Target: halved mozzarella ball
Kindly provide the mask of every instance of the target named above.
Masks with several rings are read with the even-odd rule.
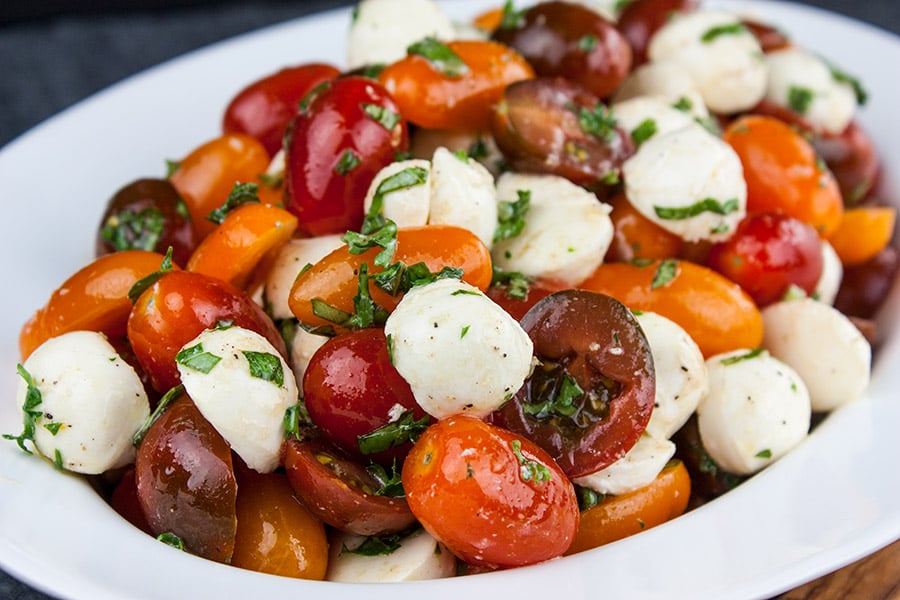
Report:
[[[639,312],[635,315],[649,342],[655,370],[655,405],[645,432],[658,439],[668,439],[683,426],[694,412],[702,399],[708,391],[709,385],[704,357],[698,346],[684,329],[669,319],[653,312]]]
[[[394,366],[410,386],[416,400],[425,411],[437,419],[460,413],[482,418],[495,410],[518,390],[531,371],[533,345],[528,335],[512,317],[475,287],[455,279],[444,279],[410,289],[387,319],[385,329]]]
[[[454,39],[455,30],[452,20],[446,15],[438,4],[432,0],[362,0],[356,5],[347,41],[347,69],[354,69],[365,65],[390,64],[406,56],[408,46],[429,36],[442,40]]]
[[[655,33],[648,46],[648,55],[651,61],[676,62],[688,71],[696,88],[702,96],[707,107],[713,112],[731,114],[752,108],[763,98],[766,92],[768,70],[759,43],[751,31],[742,25],[737,16],[723,10],[700,10],[676,15]]]
[[[813,411],[829,411],[862,397],[870,381],[871,347],[857,327],[841,312],[829,305],[807,297],[771,304],[762,311],[764,330],[763,346],[776,357],[788,364],[803,378],[809,391]]]
[[[655,135],[662,135],[677,130],[694,123],[694,118],[687,112],[674,108],[664,98],[657,96],[638,96],[612,104],[611,109],[620,126],[637,142],[642,143]]]
[[[637,442],[626,454],[604,469],[591,474],[573,479],[574,484],[589,488],[601,494],[622,494],[642,488],[652,483],[675,453],[675,444],[667,439],[659,439],[647,434],[640,436]]]
[[[623,166],[623,176],[626,195],[633,206],[645,216],[665,229],[688,241],[720,241],[728,238],[746,214],[747,190],[740,158],[730,146],[698,124],[691,124],[668,134],[654,136],[641,145],[633,156],[626,160]]]
[[[844,78],[836,77],[834,69],[820,57],[807,49],[793,46],[765,54],[769,72],[766,98],[778,105],[795,111],[812,125],[828,133],[839,134],[849,125],[855,115],[857,100],[853,86]]]
[[[504,270],[520,272],[531,277],[555,280],[571,287],[584,280],[601,264],[612,239],[614,230],[610,216],[611,208],[598,200],[594,194],[561,177],[552,175],[532,175],[508,173],[501,176],[497,183],[497,197],[499,201],[514,202],[518,197],[518,191],[530,193],[530,207],[524,218],[524,227],[517,236],[495,242],[491,254],[495,265]]]
[[[349,533],[336,531],[330,541],[330,553],[325,580],[330,581],[352,583],[376,583],[425,580],[455,576],[456,566],[455,556],[445,547],[422,528],[398,540],[399,547],[388,554],[368,555],[358,548],[369,538]]]
[[[709,392],[697,408],[699,433],[703,446],[714,462],[726,471],[737,474],[752,474],[778,459],[796,446],[808,435],[811,417],[810,397],[803,380],[793,369],[764,350],[742,349],[710,357],[707,361]]]
[[[378,172],[369,187],[364,202],[364,210],[368,212],[380,185],[387,179],[407,169],[416,168],[426,170],[426,179],[422,184],[405,187],[382,194],[382,213],[384,217],[393,221],[400,227],[408,227],[425,225],[428,221],[429,216],[431,192],[430,180],[432,176],[431,165],[429,161],[420,159],[412,159],[390,163]]]
[[[284,416],[287,409],[298,402],[298,390],[293,373],[282,357],[266,338],[255,332],[239,327],[208,329],[183,346],[176,359],[184,388],[199,410],[249,467],[263,473],[271,472],[278,466],[280,450],[284,435]]]
[[[497,223],[497,202],[493,176],[483,165],[470,158],[456,154],[443,147],[438,147],[434,153],[431,165],[431,195],[428,222],[432,224],[454,225],[467,229],[476,235],[484,244],[490,248]]]
[[[832,245],[825,240],[822,240],[822,254],[823,264],[822,273],[814,291],[813,297],[817,300],[829,305],[833,305],[840,287],[843,276],[843,265]]]
[[[664,98],[671,106],[697,119],[706,119],[709,113],[702,96],[696,87],[689,71],[677,62],[661,60],[645,63],[632,71],[615,93],[613,101],[617,103],[637,97],[647,96]]]
[[[36,349],[22,365],[33,386],[31,396],[38,394],[39,403],[28,410],[40,413],[34,419],[34,446],[38,452],[66,470],[87,474],[99,474],[132,462],[135,455],[133,437],[149,417],[148,397],[139,377],[131,366],[121,358],[103,334],[91,331],[73,331],[48,340]],[[30,388],[24,376],[19,377],[16,400],[20,408],[24,406]]]
[[[288,304],[288,300],[292,286],[300,272],[308,265],[314,264],[323,258],[332,251],[343,245],[340,235],[334,234],[308,238],[295,238],[290,240],[283,246],[279,250],[266,277],[265,287],[264,306],[273,319],[285,319],[294,317]]]

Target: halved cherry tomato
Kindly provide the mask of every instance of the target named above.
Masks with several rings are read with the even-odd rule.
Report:
[[[654,481],[645,487],[625,494],[606,497],[602,502],[581,512],[578,534],[566,554],[570,555],[622,539],[661,524],[683,514],[687,507],[691,492],[691,481],[687,470],[682,462],[676,460],[667,465]]]
[[[139,500],[135,477],[135,469],[132,467],[127,469],[109,497],[109,504],[116,512],[130,523],[148,535],[152,534],[151,529]]]
[[[240,288],[244,288],[252,272],[264,257],[284,244],[291,238],[297,226],[297,218],[289,212],[276,206],[254,202],[242,205],[228,213],[223,222],[199,244],[186,266],[186,270],[202,273],[222,279]]]
[[[614,228],[614,236],[606,257],[607,261],[630,261],[635,258],[644,259],[662,259],[678,256],[684,246],[681,238],[659,226],[634,208],[623,193],[618,193],[607,201],[612,207],[611,217]]]
[[[460,130],[483,130],[488,128],[493,105],[500,100],[504,88],[512,82],[532,78],[535,74],[527,61],[514,50],[500,43],[484,40],[461,40],[447,43],[446,47],[463,63],[458,74],[446,72],[423,55],[411,54],[385,68],[379,75],[379,80],[393,96],[403,114],[410,122],[425,128]]]
[[[324,580],[328,558],[328,543],[324,525],[297,499],[287,478],[281,473],[261,474],[249,469],[238,470],[238,490],[236,502],[237,526],[234,551],[231,562],[233,566],[276,575],[313,580]]]
[[[645,429],[653,408],[655,388],[653,360],[647,340],[632,313],[618,301],[607,295],[578,290],[565,290],[551,295],[538,303],[522,318],[521,325],[534,343],[534,353],[540,363],[513,398],[491,416],[491,422],[526,437],[548,452],[569,478],[580,477],[601,470],[625,454],[637,441]]]
[[[180,376],[174,359],[181,347],[206,329],[225,323],[247,328],[264,336],[283,356],[287,355],[284,341],[268,315],[243,291],[220,279],[199,273],[184,271],[173,271],[164,274],[141,294],[132,309],[127,322],[127,334],[133,350],[157,391],[164,393],[179,383]]]
[[[617,21],[617,27],[630,43],[633,51],[633,64],[637,66],[647,61],[646,53],[650,40],[657,30],[667,23],[673,14],[686,13],[697,9],[699,5],[699,0],[635,0],[626,4]]]
[[[547,296],[566,287],[549,281],[533,281],[528,284],[523,297],[513,290],[510,285],[493,283],[487,290],[486,294],[516,320],[520,321],[528,311],[538,302]]]
[[[339,332],[341,327],[314,313],[312,300],[317,299],[332,307],[348,313],[354,313],[354,296],[358,294],[360,266],[366,262],[370,276],[384,270],[373,263],[381,248],[372,248],[360,254],[352,254],[346,246],[337,249],[297,277],[289,297],[289,306],[296,317],[303,323],[310,326],[332,326]],[[397,234],[397,244],[394,259],[410,266],[423,261],[433,273],[447,266],[463,269],[463,280],[483,290],[490,285],[492,270],[489,251],[474,233],[460,227],[440,225],[428,225],[400,229]],[[369,281],[369,292],[373,301],[390,313],[399,302],[402,295],[391,295]]]
[[[341,530],[366,536],[395,532],[408,528],[416,522],[404,498],[379,495],[382,484],[369,472],[338,449],[325,439],[311,439],[299,440],[291,437],[284,445],[282,462],[295,493],[308,509],[324,522]]]
[[[240,134],[226,134],[207,142],[194,149],[178,163],[178,167],[170,177],[171,182],[185,201],[199,242],[215,229],[216,225],[206,217],[225,202],[236,183],[260,183],[259,175],[265,173],[269,165],[269,156],[261,142],[248,135]]]
[[[772,52],[790,47],[792,43],[785,33],[773,25],[760,21],[744,17],[741,21],[744,26],[754,35],[764,53]]]
[[[762,341],[762,318],[758,307],[740,286],[709,268],[686,261],[668,260],[645,263],[607,263],[601,266],[578,287],[613,296],[631,309],[656,312],[674,321],[687,331],[706,356],[740,348],[756,348]]]
[[[814,292],[821,276],[823,265],[821,241],[816,231],[809,225],[787,215],[768,213],[753,213],[744,218],[729,239],[712,247],[707,259],[707,265],[740,285],[760,307],[782,299],[791,286],[797,286],[810,295]]]
[[[226,563],[231,560],[237,527],[236,506],[237,487],[230,447],[215,429],[202,415],[187,395],[181,394],[163,413],[148,430],[138,449],[135,466],[135,476],[139,499],[153,535],[168,533],[178,536],[188,551],[208,559]]]
[[[839,291],[835,301],[835,307],[845,314],[862,318],[872,318],[884,303],[900,270],[900,254],[894,246],[887,246],[874,257],[861,264],[845,268]]]
[[[845,207],[852,207],[866,202],[877,183],[881,172],[881,161],[874,143],[868,134],[855,119],[847,127],[844,131],[837,135],[821,133],[812,137],[812,143],[817,153],[826,163],[838,181]]]
[[[873,258],[886,247],[892,238],[894,231],[897,209],[893,207],[883,206],[861,206],[846,210],[840,225],[828,239],[844,266],[853,266],[861,264]]]
[[[261,142],[271,157],[282,148],[285,130],[288,124],[296,115],[299,103],[314,87],[339,75],[340,71],[337,67],[323,63],[309,63],[284,68],[255,81],[243,89],[231,100],[224,113],[222,127],[223,133],[243,133],[254,137]]]
[[[836,180],[825,164],[817,158],[814,149],[802,135],[785,123],[775,118],[761,115],[748,115],[733,121],[725,130],[723,138],[737,153],[741,161],[747,186],[747,212],[771,212],[787,214],[813,226],[822,237],[828,237],[838,226],[843,214],[843,201]]]
[[[404,464],[402,478],[410,507],[425,529],[466,562],[476,565],[508,567],[537,563],[561,555],[570,545],[577,529],[578,509],[573,486],[563,472],[543,450],[525,438],[472,417],[452,416],[433,424],[415,444]]]
[[[69,277],[50,297],[46,305],[38,310],[21,329],[19,340],[20,355],[23,361],[41,344],[52,337],[74,330],[89,330],[102,332],[112,340],[125,336],[127,321],[132,305],[127,293],[137,281],[159,270],[164,258],[161,254],[140,250],[128,250],[101,256]]]
[[[501,7],[495,7],[476,15],[472,22],[475,27],[487,33],[493,32],[502,22],[504,13],[504,9]]]

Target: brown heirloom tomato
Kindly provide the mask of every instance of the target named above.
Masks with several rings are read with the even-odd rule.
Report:
[[[618,28],[630,43],[633,53],[634,66],[642,64],[647,60],[647,48],[652,37],[674,14],[689,12],[697,9],[699,5],[699,0],[635,0],[626,4],[616,23]]]
[[[492,422],[532,440],[550,454],[570,478],[588,475],[606,467],[631,449],[645,429],[653,408],[655,388],[654,367],[647,340],[631,312],[612,297],[587,291],[565,290],[549,296],[537,304],[523,317],[521,324],[534,343],[534,354],[541,362],[514,397],[491,416]]]

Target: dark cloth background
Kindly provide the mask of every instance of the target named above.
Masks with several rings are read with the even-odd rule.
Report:
[[[227,2],[204,0],[0,0],[0,147],[62,109],[132,74],[193,49],[271,24],[328,9],[352,5],[354,0],[234,0]],[[832,10],[896,33],[900,32],[900,2],[893,0],[806,0],[802,3]],[[0,571],[0,598],[12,600],[43,600],[49,598]],[[485,8],[501,4],[499,0],[485,0]]]

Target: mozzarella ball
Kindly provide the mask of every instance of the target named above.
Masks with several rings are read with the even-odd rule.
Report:
[[[787,453],[807,437],[811,418],[810,398],[805,383],[792,368],[763,350],[742,349],[710,357],[707,361],[709,392],[703,399],[697,409],[699,433],[704,448],[715,463],[728,472],[747,475],[758,471]]]
[[[625,161],[623,169],[626,196],[635,208],[654,223],[688,241],[721,241],[727,239],[746,214],[747,190],[740,158],[729,145],[696,123],[667,134],[654,136],[641,145],[633,156]]]
[[[410,386],[417,402],[428,413],[438,419],[461,413],[483,418],[495,410],[518,390],[531,371],[533,346],[532,341],[517,321],[475,287],[455,279],[441,279],[408,291],[384,324],[394,366]]]
[[[290,340],[289,349],[291,368],[294,374],[295,381],[302,386],[303,378],[311,360],[316,351],[330,339],[328,336],[314,334],[309,332],[298,326]]]
[[[642,142],[656,135],[663,135],[695,123],[694,119],[689,113],[674,108],[660,96],[639,96],[614,103],[611,109],[620,126],[634,139],[638,137],[644,138],[634,140]]]
[[[493,176],[484,166],[472,159],[454,154],[446,148],[440,147],[435,152],[432,159],[431,193],[429,223],[459,226],[473,232],[489,249],[492,244],[494,232],[497,225],[497,202]]]
[[[85,474],[98,474],[128,464],[134,460],[133,436],[145,423],[149,417],[148,397],[139,377],[133,368],[121,358],[103,334],[91,331],[74,331],[50,339],[34,350],[22,366],[39,393],[40,403],[30,409],[42,413],[35,418],[34,443],[36,451],[67,470]],[[24,406],[29,387],[24,377],[19,377],[16,400],[18,407]]]
[[[255,332],[238,326],[206,330],[183,346],[176,359],[184,388],[199,410],[249,467],[263,473],[271,472],[278,466],[281,445],[284,437],[284,416],[287,409],[298,402],[298,390],[293,373],[282,357],[266,338]]]
[[[552,175],[530,175],[507,173],[500,177],[497,184],[497,197],[499,201],[515,202],[519,191],[530,192],[530,207],[524,218],[524,227],[517,236],[495,242],[491,254],[495,265],[506,271],[517,271],[531,277],[553,280],[572,287],[584,280],[601,264],[612,239],[614,230],[610,216],[611,208],[598,200],[594,194],[561,177]]]
[[[859,330],[846,316],[831,306],[808,297],[771,304],[762,311],[764,331],[763,346],[774,356],[791,366],[807,384],[813,411],[829,411],[862,397],[870,381],[871,347]]]
[[[292,286],[297,277],[306,266],[314,264],[336,249],[344,245],[340,235],[334,234],[308,238],[293,238],[280,248],[266,276],[265,287],[264,307],[273,319],[285,319],[294,317],[288,304],[288,300]]]
[[[822,262],[823,266],[820,278],[816,285],[813,295],[814,299],[829,305],[833,305],[840,287],[843,276],[843,265],[832,245],[823,239],[821,244],[822,254]]]
[[[646,434],[641,436],[637,442],[626,454],[604,469],[591,474],[573,479],[574,484],[589,488],[601,494],[622,494],[640,489],[652,483],[675,453],[675,444],[667,439],[659,439]]]
[[[794,46],[765,54],[769,72],[766,98],[779,106],[786,107],[798,113],[813,126],[828,133],[839,134],[849,125],[855,115],[857,100],[853,86],[847,81],[840,80],[834,76],[832,67],[817,55],[806,49]]]
[[[347,41],[347,66],[350,70],[367,65],[392,63],[406,57],[408,46],[431,35],[441,40],[450,40],[456,35],[453,23],[434,0],[361,0],[356,6]]]
[[[635,316],[649,343],[655,370],[655,405],[645,432],[658,439],[668,439],[686,423],[708,391],[709,385],[704,357],[698,346],[684,329],[669,319],[653,312],[637,312]]]
[[[424,183],[420,185],[414,185],[382,194],[382,213],[384,217],[393,221],[400,227],[409,227],[425,225],[428,221],[429,215],[431,191],[429,182],[432,176],[431,165],[428,160],[414,159],[392,162],[380,170],[376,175],[369,187],[364,202],[364,209],[368,213],[379,186],[388,178],[410,168],[423,168],[427,173]]]
[[[709,110],[719,113],[730,114],[753,108],[766,94],[768,70],[760,45],[751,31],[742,25],[738,17],[728,12],[719,10],[699,10],[678,15],[669,20],[652,37],[648,46],[648,56],[651,61],[664,61],[677,63],[686,69]]]
[[[432,536],[421,528],[398,540],[399,547],[388,554],[368,555],[353,552],[368,538],[345,532],[335,531],[330,542],[330,553],[325,580],[349,583],[375,583],[428,580],[454,576],[456,569],[456,560],[454,555]]]
[[[613,102],[617,103],[634,98],[647,96],[663,98],[669,105],[696,119],[704,119],[710,116],[702,96],[697,89],[688,70],[675,61],[658,61],[645,63],[635,69],[628,75],[614,95]]]

